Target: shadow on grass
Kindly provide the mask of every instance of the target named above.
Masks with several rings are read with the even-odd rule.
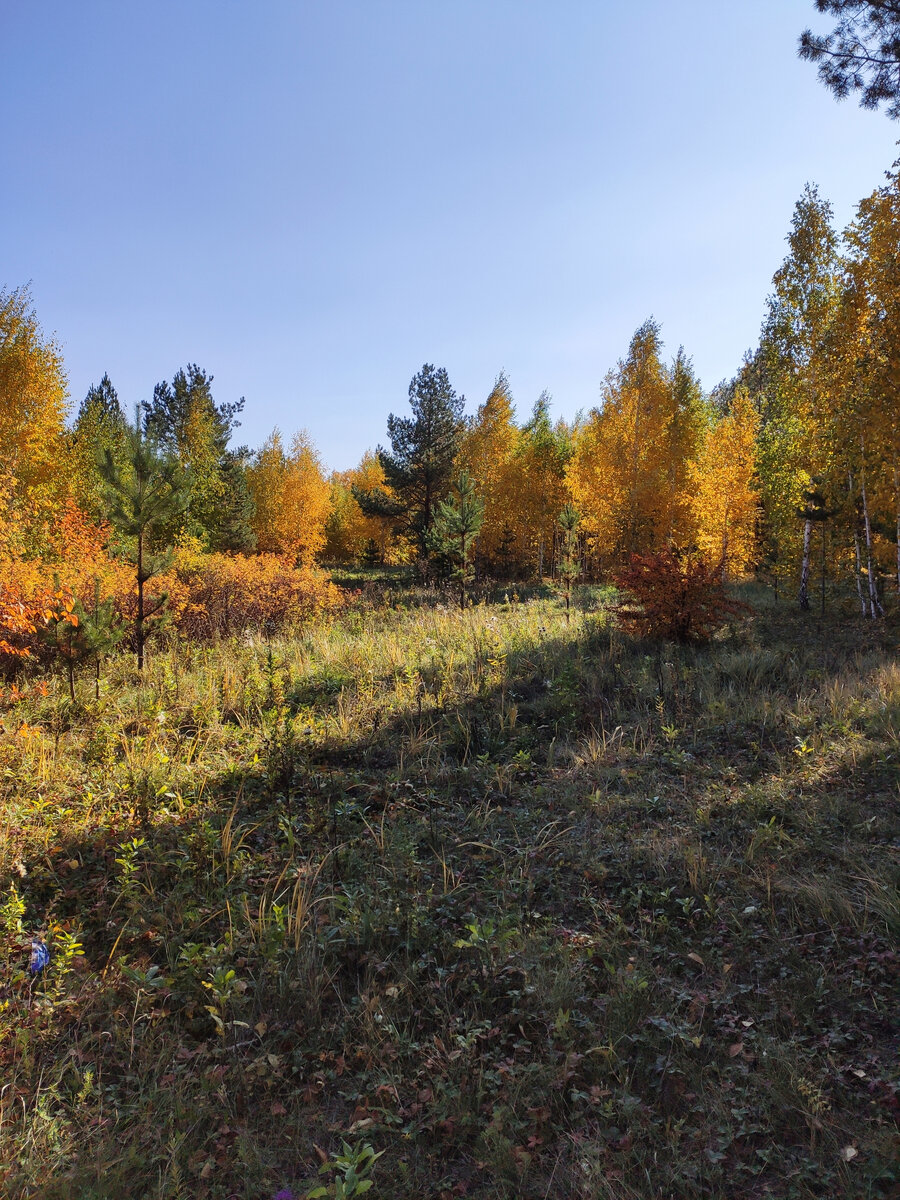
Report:
[[[85,960],[63,973],[60,946],[45,980],[31,985],[11,967],[1,998],[5,1189],[10,1196],[264,1196],[311,1185],[324,1150],[371,1141],[386,1152],[376,1172],[397,1196],[601,1196],[604,1182],[680,1197],[849,1194],[851,1165],[873,1196],[889,1194],[891,929],[889,843],[896,834],[895,766],[866,683],[891,636],[870,634],[860,653],[859,687],[842,708],[829,695],[847,669],[849,646],[787,616],[754,633],[699,650],[646,646],[596,628],[543,639],[508,656],[504,677],[455,700],[440,699],[439,681],[422,674],[404,709],[353,711],[353,682],[288,686],[284,727],[235,724],[234,767],[208,773],[181,812],[165,793],[145,824],[131,818],[128,797],[92,826],[57,813],[47,855],[16,881],[30,922],[47,917],[80,934]],[[323,724],[313,739],[292,725],[293,711],[314,707]]]

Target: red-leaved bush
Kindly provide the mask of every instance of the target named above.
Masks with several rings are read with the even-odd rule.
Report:
[[[614,609],[621,625],[640,636],[679,642],[705,642],[730,618],[748,611],[748,606],[727,596],[722,581],[722,563],[711,563],[696,555],[680,555],[667,548],[655,554],[633,554],[629,565],[614,576],[615,585],[627,595]]]

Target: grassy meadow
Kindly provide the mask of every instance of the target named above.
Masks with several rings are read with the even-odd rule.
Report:
[[[900,783],[900,667],[897,623],[799,614],[753,591],[751,614],[699,649],[642,642],[615,629],[603,589],[580,588],[571,622],[551,592],[503,590],[461,612],[442,595],[347,576],[356,591],[340,615],[287,636],[155,647],[141,681],[126,654],[105,665],[99,699],[85,676],[72,703],[64,678],[28,679],[4,690],[0,752],[0,1192],[4,1200],[207,1200],[367,1195],[374,1200],[574,1198],[585,1200],[898,1197],[897,1134],[897,820]],[[52,957],[43,972],[28,970],[32,937],[43,935]]]

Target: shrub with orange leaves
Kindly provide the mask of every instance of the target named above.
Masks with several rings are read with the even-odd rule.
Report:
[[[41,630],[51,624],[77,626],[78,617],[75,611],[75,600],[71,592],[57,585],[54,589],[40,588],[30,593],[9,582],[5,582],[0,585],[0,665],[8,670],[33,656]]]
[[[630,564],[613,577],[616,586],[629,595],[614,608],[621,625],[640,636],[679,642],[704,642],[731,617],[749,611],[748,606],[727,596],[722,582],[723,562],[711,563],[696,555],[681,555],[667,548],[657,553],[631,556]]]
[[[106,522],[96,523],[70,497],[64,503],[49,538],[49,553],[44,557],[57,559],[61,563],[76,565],[80,571],[85,568],[105,566],[108,561],[106,548],[110,537],[110,527]]]
[[[37,630],[41,614],[40,606],[7,583],[2,583],[0,587],[0,656],[6,660],[26,658],[30,656],[30,640]]]
[[[284,557],[272,553],[248,557],[219,554],[177,554],[173,570],[160,580],[169,592],[169,606],[173,621],[180,633],[192,639],[207,641],[240,633],[248,629],[269,632],[338,608],[341,603],[341,593],[324,573],[308,568],[296,568]]]
[[[107,531],[91,522],[73,503],[61,513],[56,545],[65,552],[64,562],[44,562],[12,556],[3,559],[0,587],[0,674],[16,675],[26,662],[47,662],[51,656],[67,662],[75,656],[71,634],[77,627],[79,611],[91,611],[110,600],[114,613],[126,622],[133,621],[137,602],[134,569],[126,562],[108,558],[104,547]],[[207,642],[248,630],[271,632],[339,608],[343,597],[326,574],[310,567],[295,567],[285,555],[265,554],[250,557],[203,553],[194,548],[179,549],[169,570],[154,579],[152,600],[166,594],[165,619],[186,637]]]

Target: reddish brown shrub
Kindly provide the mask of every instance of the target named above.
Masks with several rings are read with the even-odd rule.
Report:
[[[727,596],[722,581],[722,563],[713,564],[696,555],[680,555],[668,548],[655,554],[632,554],[630,564],[614,577],[615,585],[627,595],[615,608],[619,621],[624,627],[640,636],[680,642],[706,642],[729,618],[749,611],[748,606]]]

